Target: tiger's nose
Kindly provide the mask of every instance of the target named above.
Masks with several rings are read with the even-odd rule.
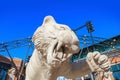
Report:
[[[74,45],[78,45],[79,47],[79,40],[75,33],[72,31],[72,40],[73,38],[72,42]]]
[[[79,41],[77,40],[72,42],[74,43],[72,44],[79,46]]]
[[[75,53],[79,52],[80,48],[79,45],[79,41],[77,40],[73,42],[72,49]]]
[[[74,55],[74,53],[78,53],[80,49],[78,45],[72,45],[71,47],[71,51]]]
[[[72,40],[73,38],[72,42],[72,46],[71,46],[73,53],[75,53],[79,52],[80,48],[79,46],[79,42],[78,38],[74,32],[72,30]]]

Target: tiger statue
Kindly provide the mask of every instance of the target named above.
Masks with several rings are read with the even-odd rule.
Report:
[[[107,56],[103,55],[102,55],[98,52],[97,51],[88,53],[88,54],[85,60],[83,60],[76,62],[70,62],[70,60],[73,54],[78,53],[80,49],[79,46],[79,41],[76,35],[67,25],[61,24],[56,23],[56,22],[52,16],[46,16],[44,19],[43,23],[35,32],[32,38],[32,40],[35,46],[34,52],[33,53],[26,68],[26,76],[25,80],[56,80],[58,76],[64,76],[69,79],[71,79],[83,76],[90,73],[101,69],[104,70],[109,70],[110,66]]]

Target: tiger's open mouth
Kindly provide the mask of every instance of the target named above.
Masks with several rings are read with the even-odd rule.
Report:
[[[62,46],[59,50],[54,53],[56,53],[55,56],[56,59],[62,61],[66,60],[71,58],[71,57],[74,53],[78,53],[80,49],[79,46],[79,44],[75,45],[70,45],[72,46],[68,45],[70,46],[66,45]]]

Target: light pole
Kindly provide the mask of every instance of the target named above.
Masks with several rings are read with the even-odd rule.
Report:
[[[86,25],[89,35],[90,33],[90,37],[92,42],[93,49],[94,51],[94,40],[92,34],[93,31],[95,31],[93,25],[91,21],[87,21],[89,22],[86,22]]]

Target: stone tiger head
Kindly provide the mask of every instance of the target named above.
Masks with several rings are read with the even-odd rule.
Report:
[[[51,48],[53,52],[54,51],[56,55],[56,58],[65,60],[69,59],[72,55],[73,54],[78,52],[79,50],[79,41],[77,37],[73,31],[66,25],[56,23],[56,22],[52,16],[46,16],[44,19],[43,23],[35,32],[32,38],[32,40],[34,43],[36,50],[39,51],[42,56],[46,59],[48,59],[48,62],[51,60],[47,58],[50,58],[50,56],[53,57],[53,55],[51,56],[48,51],[49,47],[53,45],[54,44],[55,44],[53,48]]]

